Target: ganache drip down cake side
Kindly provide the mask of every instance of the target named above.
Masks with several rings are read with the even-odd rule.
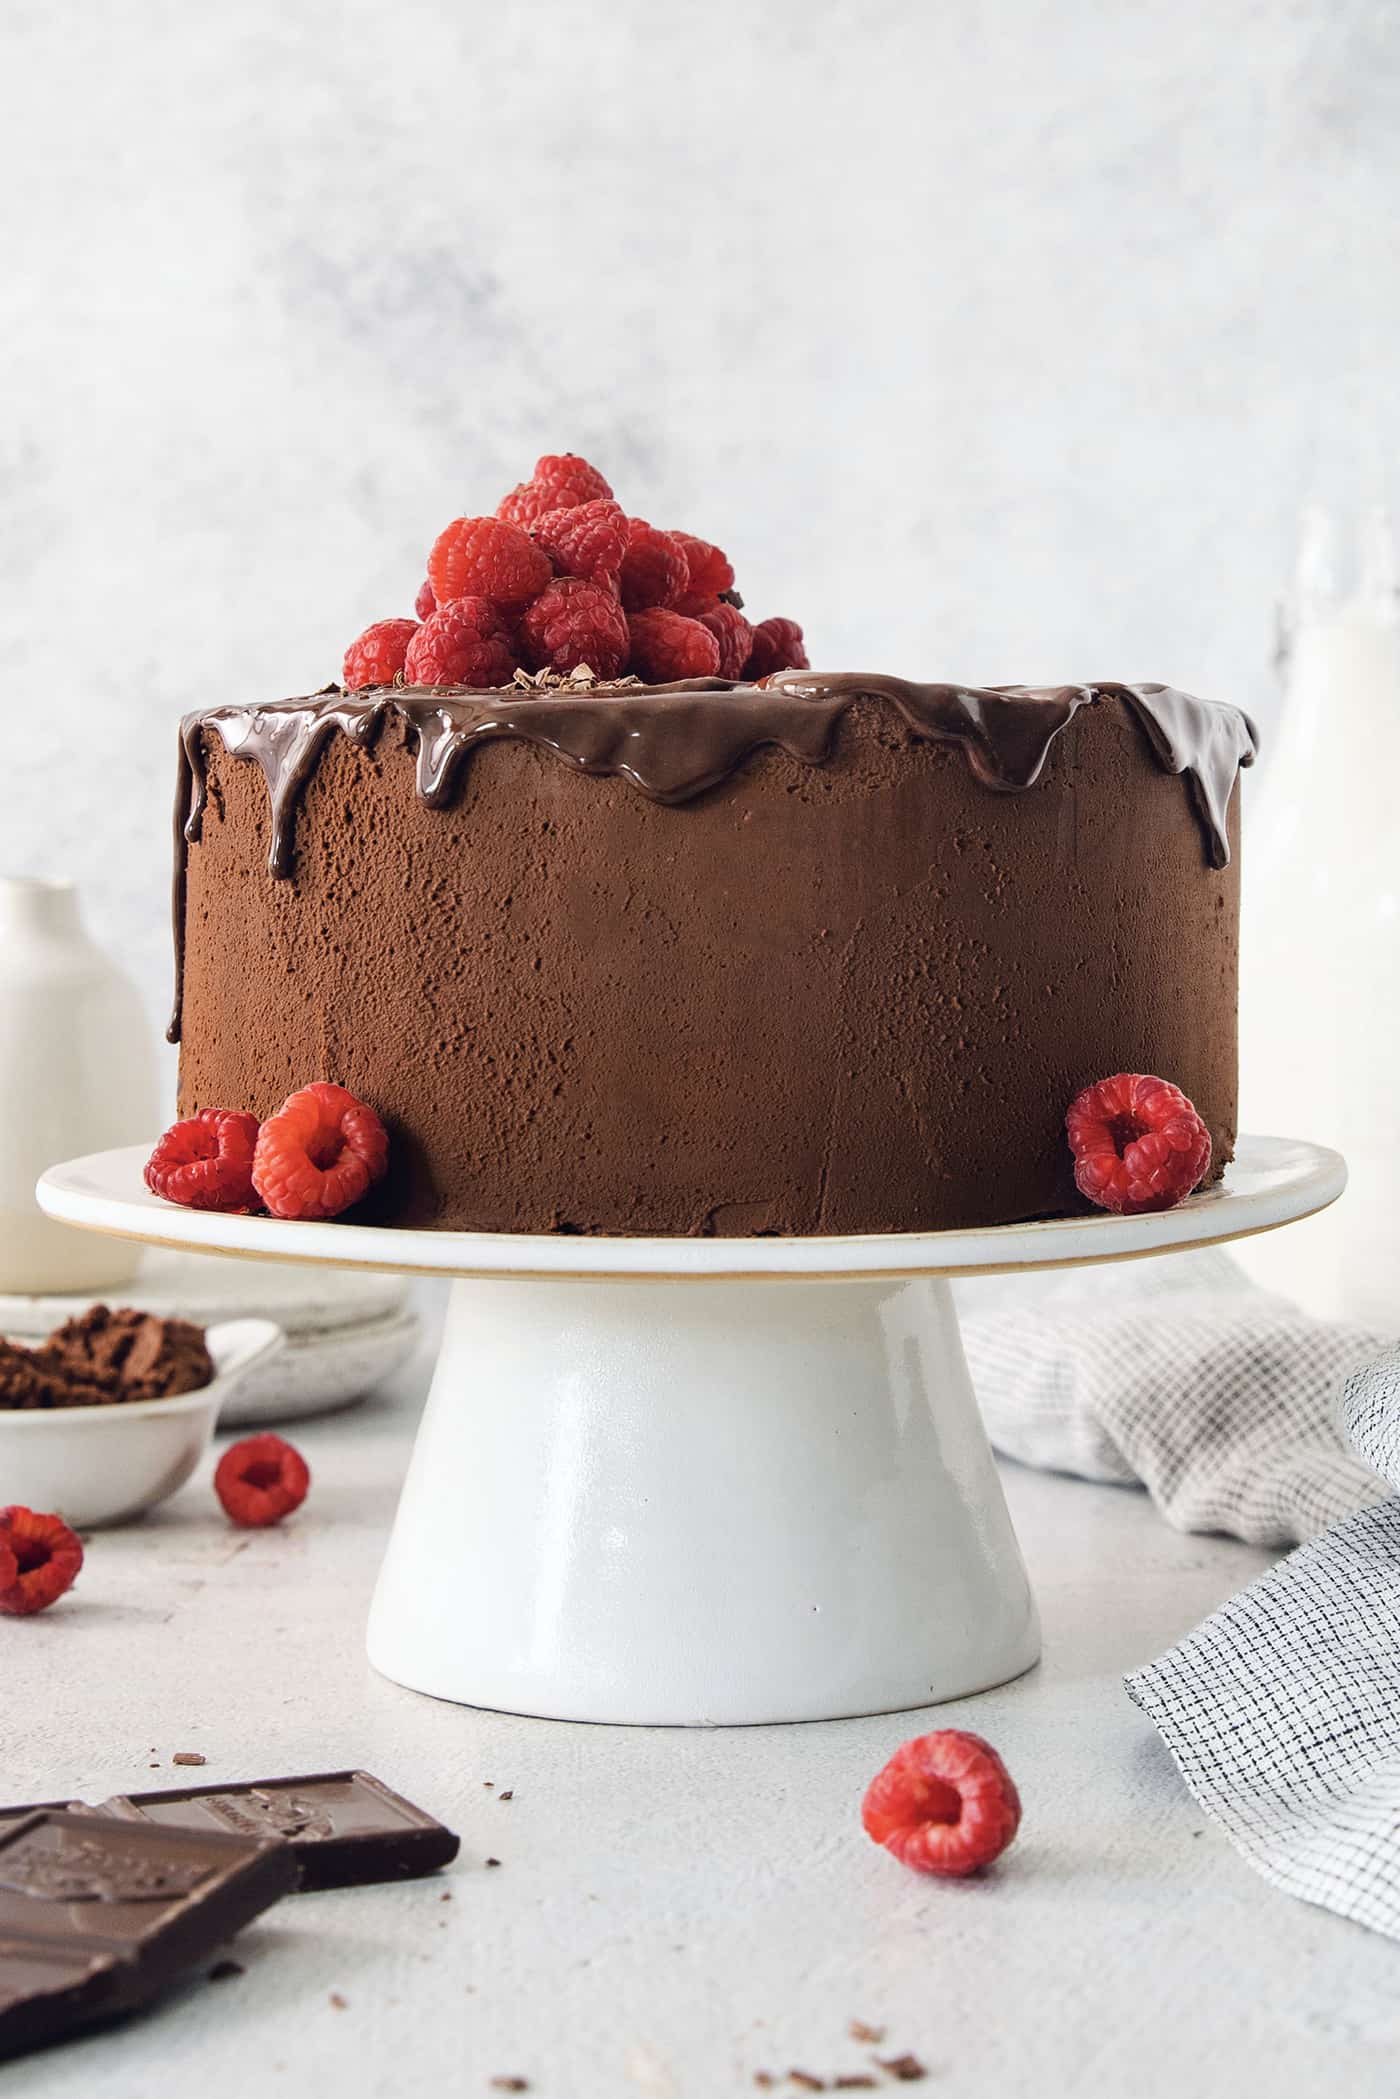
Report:
[[[1079,1208],[1063,1117],[1078,1090],[1109,1072],[1159,1072],[1190,1096],[1209,1130],[1217,1176],[1235,1140],[1239,773],[1256,747],[1243,713],[1150,684],[978,689],[877,676],[781,672],[755,684],[710,677],[658,685],[331,689],[306,699],[195,711],[182,724],[175,854],[181,1114],[232,1103],[265,1117],[311,1073],[332,1077],[379,1110],[393,1138],[390,1172],[361,1207],[365,1220],[458,1229],[725,1236],[926,1231],[1016,1221]]]

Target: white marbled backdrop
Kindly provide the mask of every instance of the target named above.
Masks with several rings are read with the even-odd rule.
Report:
[[[978,6],[895,0],[574,0],[351,0],[7,2],[0,14],[6,111],[0,146],[7,229],[0,350],[0,617],[8,718],[0,783],[0,867],[81,877],[95,924],[138,972],[155,1016],[166,1006],[168,826],[176,715],[198,701],[280,696],[322,683],[369,618],[408,610],[433,533],[459,510],[485,509],[547,449],[579,448],[601,463],[633,510],[719,538],[754,608],[799,616],[818,664],[990,680],[1157,676],[1272,711],[1271,627],[1302,501],[1360,502],[1385,492],[1400,452],[1394,344],[1400,333],[1400,15],[1393,0],[1009,0]]]

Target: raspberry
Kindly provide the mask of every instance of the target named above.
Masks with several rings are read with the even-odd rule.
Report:
[[[719,676],[736,680],[742,677],[752,648],[753,629],[740,611],[728,602],[712,596],[703,597],[687,596],[676,609],[683,615],[695,619],[714,635],[720,650]]]
[[[1172,1208],[1198,1185],[1210,1164],[1212,1146],[1209,1132],[1192,1103],[1174,1084],[1152,1075],[1118,1074],[1085,1088],[1073,1101],[1066,1116],[1066,1132],[1075,1160],[1075,1184],[1091,1203],[1117,1213],[1130,1215]]]
[[[309,1468],[298,1451],[276,1434],[261,1433],[237,1442],[224,1452],[215,1470],[214,1488],[226,1513],[235,1524],[249,1528],[266,1527],[277,1523],[305,1500],[310,1482]]]
[[[554,574],[548,557],[518,526],[492,518],[461,518],[448,525],[438,537],[428,557],[427,578],[440,608],[464,596],[484,596],[507,609],[520,607],[536,596]]]
[[[633,519],[628,522],[629,548],[621,568],[620,593],[622,602],[628,613],[659,607],[671,607],[689,591],[689,572],[685,554],[678,540],[671,535],[654,529],[645,520]]]
[[[404,619],[387,619],[372,624],[351,644],[344,657],[343,682],[349,691],[371,686],[392,684],[395,677],[403,668],[406,650],[418,630],[416,621]]]
[[[171,1127],[158,1142],[147,1163],[144,1176],[148,1187],[165,1200],[202,1210],[246,1212],[257,1205],[252,1178],[253,1155],[259,1129],[256,1117],[238,1111],[207,1109]]]
[[[509,620],[488,597],[470,595],[445,603],[421,625],[408,649],[404,665],[405,682],[416,685],[460,685],[494,687],[510,682],[517,662],[516,640]]]
[[[527,526],[551,510],[578,506],[599,499],[612,499],[613,491],[601,473],[577,454],[544,455],[537,462],[533,477],[506,496],[497,507],[497,517],[517,525]]]
[[[556,579],[526,610],[521,623],[521,642],[531,668],[551,670],[564,674],[585,663],[601,680],[616,677],[627,663],[630,646],[628,623],[613,593],[598,583],[567,576]]]
[[[758,623],[753,629],[753,645],[743,674],[753,680],[781,670],[809,668],[809,662],[803,644],[802,628],[790,619],[775,617]]]
[[[630,617],[631,669],[647,682],[658,683],[678,679],[717,675],[720,658],[719,644],[713,633],[698,621],[660,609],[638,612]]]
[[[531,538],[548,554],[560,574],[593,581],[615,592],[622,564],[628,550],[627,519],[620,506],[605,498],[544,514],[531,529]]]
[[[420,587],[415,600],[415,611],[419,621],[426,621],[437,608],[437,600],[431,583],[425,579]]]
[[[677,542],[686,558],[689,572],[689,589],[692,593],[716,596],[733,588],[735,581],[734,569],[722,550],[705,541],[687,533],[673,532],[670,536]]]
[[[321,1080],[295,1093],[260,1128],[251,1173],[256,1191],[273,1217],[288,1219],[330,1219],[360,1200],[387,1168],[388,1137],[376,1113],[341,1086]]]
[[[18,1504],[0,1508],[0,1579],[4,1574],[4,1563],[8,1561],[15,1570],[0,1588],[0,1614],[29,1615],[47,1608],[71,1587],[83,1565],[84,1551],[80,1539],[57,1514],[39,1514]]]
[[[914,1870],[946,1877],[964,1876],[991,1862],[1010,1845],[1020,1824],[1021,1806],[1017,1790],[998,1754],[980,1736],[959,1730],[940,1730],[904,1743],[870,1784],[862,1806],[862,1823],[869,1836]]]

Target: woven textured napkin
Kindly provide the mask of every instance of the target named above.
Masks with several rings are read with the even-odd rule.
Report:
[[[1373,1359],[1392,1337],[1316,1319],[1252,1285],[1226,1253],[1209,1251],[1079,1271],[977,1280],[956,1285],[969,1368],[992,1442],[998,1450],[1031,1465],[1095,1480],[1145,1486],[1165,1520],[1181,1531],[1223,1531],[1258,1545],[1295,1544],[1390,1491],[1343,1441],[1337,1422],[1337,1397],[1346,1374]]]
[[[1400,1939],[1400,1499],[1400,1349],[1360,1330],[1313,1320],[1250,1285],[1226,1255],[1212,1253],[1095,1275],[1023,1279],[993,1295],[979,1285],[961,1292],[969,1362],[995,1443],[1021,1459],[1103,1480],[1142,1481],[1166,1519],[1184,1530],[1220,1529],[1261,1544],[1304,1543],[1155,1662],[1126,1678],[1127,1690],[1160,1732],[1193,1795],[1264,1878],[1289,1893]]]

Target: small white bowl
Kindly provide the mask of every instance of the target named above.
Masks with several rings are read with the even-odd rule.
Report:
[[[70,1408],[0,1411],[0,1505],[18,1503],[40,1511],[57,1513],[78,1530],[119,1524],[147,1511],[176,1492],[191,1476],[210,1443],[221,1408],[243,1376],[282,1344],[282,1330],[271,1321],[251,1318],[217,1324],[206,1331],[206,1343],[215,1368],[214,1380],[198,1390],[162,1399]]]

